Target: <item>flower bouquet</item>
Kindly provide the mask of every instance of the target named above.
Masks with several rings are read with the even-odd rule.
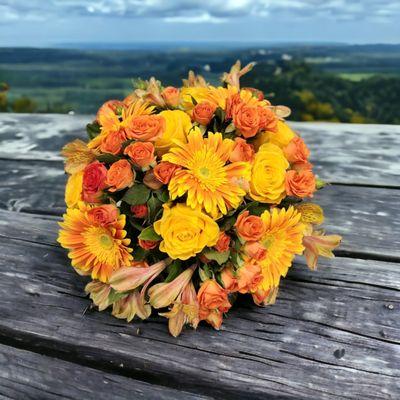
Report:
[[[296,255],[304,255],[310,268],[315,270],[318,256],[333,257],[332,250],[341,242],[338,235],[327,236],[318,227],[324,220],[322,208],[303,199],[309,198],[324,184],[313,175],[306,143],[283,121],[291,112],[286,106],[272,106],[256,88],[240,88],[240,77],[252,68],[253,64],[243,67],[238,62],[222,78],[222,86],[214,87],[191,71],[181,88],[163,87],[158,80],[140,81],[133,93],[122,101],[112,100],[101,106],[94,122],[87,126],[89,141],[76,140],[64,146],[65,170],[69,175],[65,193],[67,208],[58,238],[59,243],[67,250],[75,271],[92,279],[84,289],[101,312],[111,306],[113,316],[131,321],[135,317],[147,319],[154,309],[167,318],[170,334],[178,336],[186,324],[196,328],[202,319],[219,330],[224,316],[241,294],[250,294],[257,305],[274,304],[281,277],[285,277]]]

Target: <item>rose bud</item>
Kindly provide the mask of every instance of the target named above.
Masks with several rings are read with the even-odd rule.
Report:
[[[148,208],[146,204],[141,204],[139,205],[135,205],[131,206],[131,211],[135,218],[145,218],[148,214]]]

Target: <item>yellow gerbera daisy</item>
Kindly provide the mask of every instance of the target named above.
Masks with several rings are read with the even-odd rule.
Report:
[[[187,193],[187,205],[193,208],[202,208],[214,218],[221,213],[226,214],[230,208],[238,208],[246,192],[245,188],[250,178],[250,164],[246,162],[227,163],[235,142],[229,139],[223,139],[220,133],[209,133],[205,139],[197,127],[188,136],[188,143],[176,141],[176,146],[163,156],[163,160],[184,167],[177,171],[171,180],[168,187],[172,201],[173,200]]]
[[[267,255],[260,263],[262,268],[263,280],[260,287],[265,290],[278,286],[281,276],[285,277],[296,253],[301,255],[304,250],[302,243],[305,225],[300,222],[301,214],[291,206],[287,210],[274,208],[271,212],[265,211],[261,216],[266,228],[266,232],[260,241],[267,250]]]
[[[68,208],[66,214],[64,214],[64,221],[58,224],[62,227],[59,233],[58,242],[65,248],[69,250],[68,257],[72,260],[71,265],[82,275],[91,275],[92,279],[97,279],[103,282],[107,282],[112,272],[122,267],[131,265],[133,258],[131,254],[132,249],[127,247],[130,243],[130,239],[126,239],[126,231],[123,229],[125,225],[126,216],[119,213],[118,208],[113,209],[112,205],[94,207],[80,201],[77,208]]]

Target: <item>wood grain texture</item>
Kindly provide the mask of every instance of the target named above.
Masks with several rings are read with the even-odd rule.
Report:
[[[377,185],[400,187],[400,126],[396,125],[351,124],[323,123],[297,123],[290,123],[296,131],[304,138],[307,145],[311,151],[311,161],[314,165],[314,172],[323,179],[329,182],[352,184]]]
[[[367,254],[373,257],[379,257],[400,258],[400,221],[397,217],[400,200],[400,191],[391,189],[331,185],[319,191],[313,200],[323,206],[326,216],[326,231],[343,235],[344,241],[339,250],[361,254]],[[43,213],[57,215],[62,215],[66,208],[63,200],[66,177],[62,170],[61,162],[56,163],[43,161],[39,162],[29,161],[23,162],[11,160],[0,160],[0,207],[8,210]]]
[[[120,400],[127,399],[192,400],[209,398],[146,383],[129,378],[104,372],[69,362],[8,346],[0,345],[0,399],[30,399],[34,400],[67,399]]]
[[[187,331],[176,340],[168,335],[165,320],[153,316],[150,321],[130,324],[115,319],[106,312],[85,312],[90,303],[83,293],[85,279],[76,275],[70,268],[64,251],[55,245],[56,218],[17,214],[23,218],[15,218],[15,213],[1,211],[0,274],[0,339],[7,340],[73,361],[160,384],[214,396],[245,399],[249,398],[282,397],[325,399],[343,398],[394,399],[399,394],[400,332],[400,271],[396,263],[340,258],[322,262],[319,272],[311,273],[300,263],[283,282],[277,304],[265,309],[246,303],[232,310],[221,333],[202,325],[197,332]]]
[[[311,151],[311,160],[315,165],[315,172],[323,179],[333,182],[351,184],[380,185],[400,187],[400,165],[398,161],[400,154],[400,126],[386,125],[372,125],[294,122],[290,125],[304,137]],[[85,138],[85,125],[94,118],[88,115],[67,115],[45,114],[40,115],[24,114],[0,114],[0,158],[11,159],[54,160],[61,160],[60,151],[62,145],[76,138]]]

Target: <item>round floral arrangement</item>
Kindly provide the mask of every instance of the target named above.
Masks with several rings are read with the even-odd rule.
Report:
[[[89,141],[76,140],[64,146],[65,170],[69,175],[65,193],[67,208],[58,238],[59,243],[66,248],[73,267],[80,274],[91,278],[85,289],[100,311],[111,307],[113,316],[131,321],[135,317],[147,319],[154,309],[167,318],[170,334],[178,336],[186,324],[196,328],[202,319],[219,330],[224,316],[241,295],[250,294],[257,305],[274,304],[281,277],[285,277],[296,255],[304,255],[310,268],[315,269],[319,256],[333,257],[332,250],[341,242],[338,235],[327,236],[318,227],[324,220],[322,208],[303,199],[310,198],[324,184],[313,175],[307,146],[283,119],[291,113],[287,107],[273,105],[255,88],[240,88],[239,78],[251,69],[253,64],[243,67],[238,62],[222,78],[222,86],[214,87],[191,71],[181,88],[165,87],[153,78],[146,82],[140,81],[135,91],[122,101],[110,100],[99,109],[95,121],[87,126]]]

